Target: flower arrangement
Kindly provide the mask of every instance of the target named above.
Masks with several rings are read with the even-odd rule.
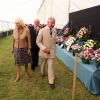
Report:
[[[67,27],[64,31],[64,33],[62,34],[67,35],[69,32],[69,28]]]
[[[56,43],[60,44],[64,42],[64,37],[62,36],[57,36],[56,39]]]
[[[94,51],[94,57],[91,59],[94,60],[96,61],[97,68],[100,67],[100,48]]]
[[[90,63],[88,62],[93,58],[94,54],[94,53],[93,49],[89,48],[87,48],[83,50],[80,54],[81,60],[82,58],[82,62],[86,63]]]
[[[70,35],[68,37],[64,42],[65,45],[67,46],[71,45],[70,46],[76,41],[76,38]]]
[[[73,44],[71,47],[73,54],[74,57],[75,55],[75,53],[78,53],[82,50],[82,46],[81,46],[77,44]]]
[[[87,40],[86,43],[85,41],[83,47],[86,48],[94,48],[96,46],[96,42],[94,40],[90,39],[91,40]]]
[[[89,33],[88,29],[87,29],[84,27],[80,29],[76,36],[77,39],[80,40],[84,40],[84,41],[88,39],[90,34]]]
[[[82,46],[81,46],[77,44],[74,44],[71,46],[72,50],[77,50],[75,49],[79,50],[82,49]]]

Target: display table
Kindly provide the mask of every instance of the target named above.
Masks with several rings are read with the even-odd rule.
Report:
[[[96,66],[94,62],[90,62],[90,64],[86,64],[82,63],[81,59],[79,57],[78,59],[77,72],[77,76],[81,81],[81,82],[85,84],[85,86],[91,93],[95,94],[99,94],[100,92],[100,68],[98,69],[97,70]],[[68,50],[64,49],[61,49],[57,44],[56,47],[56,56],[67,66],[65,67],[69,67],[67,68],[73,72],[74,60],[74,56],[70,53],[66,51]]]

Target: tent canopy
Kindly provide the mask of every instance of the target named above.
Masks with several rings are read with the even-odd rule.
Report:
[[[99,5],[100,5],[100,0],[76,0],[78,1],[74,0],[59,0],[59,3],[58,0],[43,0],[43,2],[39,10],[38,11],[38,16],[42,23],[46,23],[48,17],[52,16],[56,18],[56,27],[58,28],[62,28],[64,24],[65,25],[69,20],[69,13],[81,10],[92,7]]]
[[[14,21],[16,18],[21,18],[25,20],[25,22],[30,23],[32,23],[35,17],[36,19],[37,15],[37,11],[42,1],[43,0],[0,0],[0,20]]]
[[[38,17],[40,19],[41,23],[42,23],[46,24],[48,17],[52,17],[51,16],[55,17],[56,21],[56,27],[58,28],[62,28],[69,20],[69,13],[77,11],[88,8],[95,6],[100,5],[100,0],[77,0],[77,2],[74,0],[59,0],[59,3],[58,0],[1,0],[0,3],[0,23],[1,21],[1,20],[5,20],[11,22],[15,22],[13,21],[17,18],[21,18],[27,23],[33,23],[33,20]],[[3,26],[2,24],[1,26]]]

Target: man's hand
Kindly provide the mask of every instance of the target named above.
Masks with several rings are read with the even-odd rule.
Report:
[[[50,49],[49,51],[46,47],[43,51],[45,53],[50,54]]]

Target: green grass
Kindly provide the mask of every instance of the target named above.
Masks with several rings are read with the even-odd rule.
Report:
[[[29,68],[30,77],[27,79],[24,78],[24,69],[22,66],[21,75],[21,79],[19,82],[15,83],[13,82],[15,78],[16,74],[14,62],[13,56],[11,53],[11,36],[8,37],[0,40],[0,100],[71,100],[72,86],[73,73],[68,70],[62,62],[57,59],[56,58],[54,66],[55,74],[55,78],[56,88],[53,90],[49,87],[47,77],[43,78],[40,76],[40,67],[36,68],[36,69],[33,73],[30,69],[30,65]],[[77,79],[76,95],[76,99],[74,100],[100,100],[100,96],[96,96],[89,93],[83,84]]]

